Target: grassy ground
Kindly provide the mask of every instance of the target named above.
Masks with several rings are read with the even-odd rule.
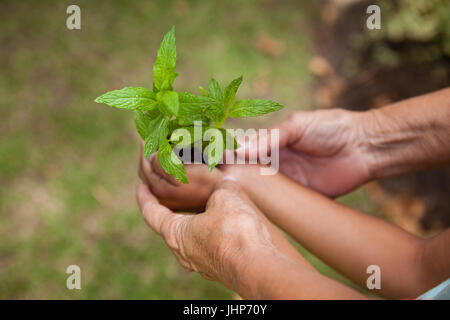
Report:
[[[94,98],[105,91],[129,85],[151,87],[153,59],[162,36],[172,25],[176,26],[177,44],[179,55],[177,71],[181,74],[175,83],[176,89],[197,90],[198,85],[205,85],[211,75],[223,83],[243,73],[245,79],[238,96],[272,98],[288,106],[283,112],[249,122],[246,126],[266,127],[284,117],[293,110],[311,108],[310,79],[306,67],[312,51],[309,36],[312,32],[309,20],[315,13],[314,8],[292,1],[77,1],[81,9],[82,29],[70,31],[65,28],[66,10],[71,1],[1,1],[0,6],[0,214],[0,298],[135,298],[176,298],[231,298],[233,294],[218,284],[203,280],[200,276],[184,272],[159,238],[145,226],[135,204],[134,189],[137,182],[138,137],[133,126],[132,114],[95,104]],[[65,270],[70,263],[80,265],[82,273],[82,290],[67,291]],[[356,206],[367,202],[362,190],[342,200]],[[322,273],[338,277],[334,272],[312,256],[306,253]],[[278,52],[272,53],[270,47],[263,39],[277,39]],[[231,122],[228,126],[238,126],[239,122]]]

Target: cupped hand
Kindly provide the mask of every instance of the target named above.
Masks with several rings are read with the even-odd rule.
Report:
[[[142,145],[141,147],[139,170],[139,176],[143,183],[147,184],[152,192],[159,200],[162,204],[173,210],[179,210],[195,212],[199,212],[203,210],[215,184],[220,180],[223,174],[217,168],[210,172],[207,166],[203,164],[192,164],[184,165],[186,170],[187,176],[190,183],[184,184],[178,181],[164,171],[159,164],[156,153],[148,159],[144,156]]]
[[[139,185],[137,189],[137,200],[146,223],[163,238],[179,262],[186,270],[199,272],[206,279],[219,281],[231,289],[235,288],[237,284],[233,282],[239,278],[236,274],[238,270],[242,270],[248,262],[245,258],[253,252],[261,250],[267,251],[276,250],[272,242],[269,232],[256,212],[247,200],[240,196],[237,184],[228,180],[222,180],[216,186],[207,203],[206,211],[200,214],[192,215],[174,213],[166,207],[161,205],[145,184]]]
[[[328,196],[335,197],[346,193],[358,187],[369,180],[371,175],[370,167],[372,160],[365,150],[365,117],[360,113],[336,109],[295,113],[274,128],[279,130],[279,157],[280,171],[292,179],[297,181]],[[266,137],[261,136],[258,142],[258,136],[251,137],[249,144],[237,151],[238,155],[242,157],[259,156],[259,152],[271,154],[270,141],[270,133]]]

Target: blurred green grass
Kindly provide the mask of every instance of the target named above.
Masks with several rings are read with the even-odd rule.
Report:
[[[132,114],[95,104],[93,99],[103,92],[128,85],[151,87],[152,66],[158,45],[163,35],[172,25],[176,26],[179,77],[175,83],[176,89],[198,91],[198,85],[206,85],[210,75],[224,83],[243,73],[244,81],[239,93],[240,97],[268,97],[289,106],[282,112],[244,123],[230,122],[229,126],[239,125],[265,127],[278,121],[294,110],[311,108],[310,78],[307,67],[312,51],[312,20],[315,14],[315,5],[291,1],[91,1],[76,1],[81,8],[82,29],[70,31],[66,29],[66,7],[73,3],[66,1],[1,1],[0,6],[0,116],[1,120],[0,133],[0,299],[59,298],[170,299],[174,298],[213,299],[231,298],[233,293],[218,284],[204,280],[199,275],[184,272],[161,240],[144,225],[135,203],[134,188],[138,181],[136,173],[139,141],[133,126]],[[254,44],[262,34],[278,40],[284,46],[280,55],[268,55]],[[67,290],[65,269],[71,264],[80,265],[82,272],[82,290]],[[305,253],[323,273],[345,280],[309,254]],[[366,196],[358,194],[348,203],[362,203]]]

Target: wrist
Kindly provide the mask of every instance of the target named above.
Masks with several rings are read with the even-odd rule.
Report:
[[[381,130],[379,121],[381,121],[380,116],[375,109],[371,109],[363,112],[354,113],[355,121],[359,139],[358,146],[362,161],[366,162],[368,175],[367,181],[373,180],[379,178],[382,165],[381,164],[374,145],[374,138],[378,136]]]
[[[228,177],[236,182],[243,191],[247,193],[248,189],[251,187],[250,184],[255,182],[255,175],[259,175],[260,165],[251,164],[246,164],[242,165],[238,164],[234,164],[232,165],[224,165],[220,168],[223,174],[222,179],[225,177]]]
[[[363,153],[369,165],[371,178],[376,179],[389,177],[423,168],[427,166],[427,162],[431,163],[434,161],[433,156],[440,153],[439,151],[441,147],[435,142],[440,140],[433,137],[433,133],[439,126],[429,122],[425,113],[411,110],[412,115],[408,114],[404,107],[400,103],[398,104],[378,109],[372,109],[361,114],[361,119],[364,136],[361,146],[364,151]]]

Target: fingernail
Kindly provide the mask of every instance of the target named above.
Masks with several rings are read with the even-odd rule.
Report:
[[[236,178],[235,178],[232,176],[227,175],[223,177],[220,181],[228,181],[226,180],[233,181],[237,181]]]

